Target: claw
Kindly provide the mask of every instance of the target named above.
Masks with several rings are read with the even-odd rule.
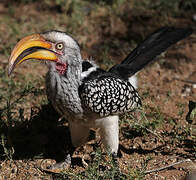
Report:
[[[88,163],[86,162],[84,158],[85,158],[85,155],[83,155],[82,158],[82,163],[85,168],[89,167],[88,166]]]
[[[59,173],[68,168],[71,164],[71,158],[70,154],[68,154],[65,160],[66,161],[64,161],[57,163],[54,164],[46,167],[47,168],[42,168],[44,171],[54,173]]]

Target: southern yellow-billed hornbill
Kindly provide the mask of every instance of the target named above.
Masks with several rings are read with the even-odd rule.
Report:
[[[121,63],[114,66],[108,71],[101,70],[94,62],[82,59],[78,43],[70,36],[63,32],[55,31],[51,31],[39,34],[35,34],[24,38],[16,45],[11,54],[9,61],[9,73],[10,75],[16,65],[21,63],[26,60],[31,59],[45,60],[49,70],[46,77],[46,87],[48,99],[50,100],[57,111],[68,120],[71,136],[72,143],[74,147],[80,146],[86,142],[88,138],[90,128],[100,128],[101,139],[104,145],[112,154],[116,155],[118,150],[119,140],[119,129],[118,124],[119,118],[119,114],[124,112],[131,111],[141,105],[141,101],[139,96],[135,89],[131,84],[129,79],[157,56],[164,51],[170,46],[180,40],[190,35],[192,31],[189,29],[169,27],[164,27],[151,34],[126,57]]]

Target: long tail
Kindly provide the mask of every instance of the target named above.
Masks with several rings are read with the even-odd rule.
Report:
[[[192,29],[184,28],[166,27],[162,27],[164,28],[159,29],[150,35],[132,51],[121,63],[112,67],[109,71],[109,72],[114,73],[120,76],[125,79],[127,79],[134,74],[139,71],[155,58],[155,57],[163,52],[169,47],[179,41],[185,38],[191,34],[192,33]]]

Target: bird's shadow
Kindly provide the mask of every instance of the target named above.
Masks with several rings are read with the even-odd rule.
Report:
[[[5,135],[7,135],[7,146],[11,146],[14,148],[14,152],[13,159],[30,159],[41,158],[62,159],[66,152],[71,146],[71,142],[68,125],[64,125],[63,123],[59,121],[60,116],[56,112],[50,104],[46,105],[43,105],[38,112],[31,116],[30,120],[24,120],[15,124],[15,126],[3,129]],[[3,157],[3,153],[5,156],[5,152],[0,149],[0,157]]]

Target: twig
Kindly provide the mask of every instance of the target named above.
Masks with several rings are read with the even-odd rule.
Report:
[[[149,132],[155,136],[163,143],[165,143],[165,141],[156,133],[148,128],[147,128],[144,126],[140,124],[135,122],[135,124],[136,124],[141,127],[145,129],[145,130]]]
[[[144,174],[148,174],[154,172],[161,171],[165,169],[167,169],[176,165],[186,162],[191,162],[191,160],[189,159],[185,159],[187,160],[182,160],[178,162],[168,165],[164,167],[159,168],[151,170],[148,170],[144,172]]]
[[[182,81],[183,82],[192,84],[196,84],[196,81],[189,80],[185,80],[177,78],[174,78],[174,80]]]

